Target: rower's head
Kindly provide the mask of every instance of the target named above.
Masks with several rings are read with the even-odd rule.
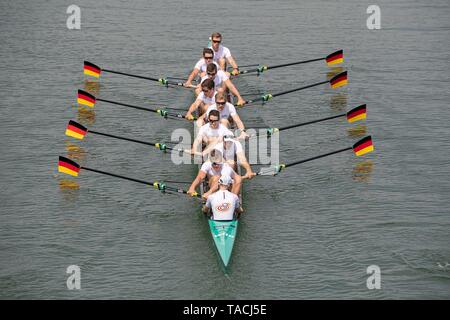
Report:
[[[228,189],[228,188],[233,182],[232,178],[228,175],[222,175],[219,180],[218,182],[220,187],[223,189],[225,188]]]
[[[209,79],[214,79],[217,73],[217,68],[216,64],[212,63],[210,63],[207,65],[206,72]]]
[[[223,110],[226,104],[226,96],[224,92],[217,92],[215,96],[215,103],[218,110],[221,111]]]
[[[231,148],[233,143],[234,143],[234,136],[232,135],[227,135],[223,137],[224,147],[225,149],[229,149]]]
[[[203,53],[202,55],[204,59],[207,64],[213,62],[214,54],[213,50],[210,48],[205,48],[203,49]]]
[[[215,129],[219,127],[220,119],[220,112],[217,110],[211,110],[208,115],[208,122],[210,123],[210,127],[214,128]]]
[[[212,47],[216,52],[219,48],[220,44],[222,40],[222,35],[220,33],[216,32],[214,32],[211,36],[211,41]]]
[[[212,97],[214,93],[214,89],[215,85],[213,80],[208,78],[209,79],[205,79],[201,84],[201,88],[203,93],[208,97]]]
[[[218,150],[216,149],[214,149],[210,152],[209,159],[211,161],[213,169],[218,170],[222,166],[223,162],[223,158],[222,153]]]

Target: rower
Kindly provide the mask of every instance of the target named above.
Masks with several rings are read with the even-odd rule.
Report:
[[[230,165],[236,171],[238,163],[246,170],[246,174],[241,179],[252,179],[256,174],[252,169],[247,159],[243,148],[241,144],[238,140],[234,139],[234,137],[229,135],[230,136],[224,136],[223,142],[219,142],[215,144],[214,149],[220,151],[223,157],[224,161]]]
[[[233,76],[239,74],[239,70],[238,66],[230,52],[228,48],[221,45],[222,36],[219,32],[214,32],[211,36],[211,44],[210,48],[214,51],[214,61],[217,62],[222,70],[226,70],[226,61],[232,66],[233,70],[231,73]]]
[[[235,172],[227,163],[223,161],[222,153],[217,150],[213,150],[210,154],[209,158],[201,167],[196,178],[195,178],[187,192],[188,195],[193,195],[197,186],[204,181],[205,178],[208,178],[209,190],[202,195],[205,199],[211,194],[215,192],[218,188],[218,180],[222,175],[229,176],[233,181],[232,185],[231,192],[237,195],[239,194],[242,182],[242,177]]]
[[[224,136],[229,135],[233,135],[233,133],[225,126],[219,122],[220,114],[218,110],[212,110],[209,114],[208,119],[208,123],[202,126],[199,130],[193,144],[191,151],[192,154],[196,154],[203,141],[206,147],[211,144],[215,144],[222,141]]]
[[[212,49],[210,48],[204,48],[203,51],[202,57],[195,65],[193,70],[184,84],[185,87],[193,87],[192,82],[198,74],[201,78],[202,77],[206,75],[206,68],[209,63],[213,63],[217,65],[220,68],[218,64],[215,62],[213,62],[214,54]]]
[[[245,127],[236,110],[234,106],[230,103],[226,101],[226,96],[224,92],[217,92],[215,96],[215,103],[209,106],[206,111],[197,121],[197,125],[200,127],[204,125],[205,121],[208,117],[210,111],[214,110],[218,110],[220,114],[220,122],[229,129],[231,126],[232,121],[241,132],[241,134],[238,139],[244,139],[249,136],[245,133]]]
[[[205,79],[201,84],[202,92],[197,96],[196,100],[192,103],[187,112],[185,116],[186,119],[191,120],[193,119],[192,112],[197,111],[201,116],[210,105],[215,103],[215,95],[216,93],[215,88],[214,81],[210,79]]]
[[[222,221],[225,220],[233,220],[235,213],[239,215],[243,212],[243,210],[240,204],[240,199],[235,193],[231,193],[228,189],[233,180],[228,176],[222,175],[218,181],[219,187],[218,191],[208,196],[206,203],[203,207],[203,212],[207,214],[212,211],[212,220]]]
[[[245,102],[237,89],[230,79],[228,73],[222,70],[218,69],[216,64],[212,63],[208,63],[206,70],[206,75],[201,79],[202,83],[205,79],[211,79],[214,81],[216,90],[219,92],[224,91],[227,89],[235,96],[238,98],[237,105],[242,106],[246,103]],[[200,88],[197,88],[195,93],[200,94]]]

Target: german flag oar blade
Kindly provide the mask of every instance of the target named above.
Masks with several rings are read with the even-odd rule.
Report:
[[[60,156],[59,157],[58,166],[58,170],[59,172],[74,176],[78,176],[78,174],[81,168],[82,167],[75,162],[67,158]]]
[[[91,94],[87,92],[82,90],[78,90],[77,97],[77,102],[78,104],[87,106],[93,108],[96,102],[96,97]]]
[[[330,81],[331,88],[335,89],[336,88],[344,86],[348,84],[347,71],[345,71],[333,77]]]
[[[76,139],[82,140],[88,131],[87,128],[80,124],[72,120],[70,120],[67,126],[65,133],[68,136],[72,137]]]
[[[98,78],[100,77],[101,69],[101,68],[94,64],[90,62],[86,61],[84,61],[84,74]]]
[[[353,150],[356,155],[357,156],[361,156],[367,153],[372,152],[374,151],[374,147],[373,145],[371,136],[367,136],[354,144],[353,146]]]
[[[366,104],[364,104],[354,108],[348,112],[347,113],[346,117],[348,122],[351,123],[361,120],[366,119],[367,115],[367,108]]]
[[[343,50],[339,50],[333,53],[332,53],[326,57],[326,61],[328,66],[332,66],[338,64],[343,63],[344,59]]]

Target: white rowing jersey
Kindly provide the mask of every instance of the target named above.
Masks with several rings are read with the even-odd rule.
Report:
[[[206,105],[216,104],[215,103],[215,96],[217,92],[218,91],[214,91],[214,92],[211,98],[205,95],[203,91],[199,93],[196,100],[200,100]]]
[[[240,207],[240,202],[239,197],[235,194],[227,190],[219,190],[208,197],[205,205],[212,210],[213,216],[213,220],[232,220],[234,217],[234,211]]]
[[[197,137],[201,136],[203,140],[204,138],[209,140],[209,138],[218,137],[222,137],[227,135],[231,135],[232,136],[233,134],[227,127],[220,123],[219,124],[217,128],[215,129],[211,127],[211,123],[207,123],[201,127],[198,132]]]
[[[224,82],[229,79],[229,78],[223,70],[218,69],[217,73],[214,78],[213,80],[215,85],[215,88],[217,88],[223,85]],[[210,76],[206,75],[205,76],[201,78],[201,83],[206,79],[210,78],[208,77]]]
[[[217,52],[212,48],[212,44],[209,48],[211,48],[212,49],[214,53],[214,57],[213,60],[216,61],[217,61],[222,58],[227,58],[231,57],[231,53],[229,49],[220,44]]]
[[[205,59],[203,58],[202,58],[195,64],[194,69],[196,69],[200,70],[201,73],[206,73],[207,63]],[[217,70],[221,70],[220,66],[214,61],[212,62],[217,66]]]
[[[206,112],[206,119],[208,119],[209,113],[212,110],[218,110],[220,113],[220,118],[223,119],[228,119],[232,116],[238,115],[237,114],[237,112],[232,103],[226,102],[225,106],[224,106],[223,110],[220,110],[218,109],[216,104],[215,103],[209,106]]]
[[[212,163],[209,159],[208,161],[204,162],[202,165],[200,170],[207,174],[209,176],[207,177],[216,176],[222,176],[222,175],[231,177],[232,179],[235,175],[235,173],[231,166],[226,163],[221,163],[221,164],[217,171],[213,168]]]
[[[238,153],[243,153],[244,151],[242,146],[240,142],[236,140],[232,140],[234,141],[229,141],[225,142],[217,143],[215,147],[214,148],[222,153],[224,159],[226,160],[230,160],[234,161],[235,159],[235,155]],[[224,144],[226,144],[226,148],[224,150]]]

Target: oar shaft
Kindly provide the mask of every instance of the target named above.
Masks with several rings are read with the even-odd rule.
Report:
[[[300,164],[314,160],[328,156],[346,151],[351,150],[352,150],[352,147],[348,147],[343,149],[342,149],[331,152],[313,157],[306,159],[290,163],[286,164],[285,166],[286,168],[292,166]]]
[[[272,66],[268,66],[267,69],[273,69],[278,68],[295,65],[308,63],[318,61],[326,59],[324,58],[317,58],[315,59],[307,60],[303,61],[288,63],[277,65]]]
[[[152,112],[157,113],[157,111],[153,109],[146,108],[133,105],[117,102],[109,100],[97,98],[96,100],[112,104],[123,106],[140,110]]]
[[[106,175],[123,179],[139,183],[151,186],[153,186],[153,183],[151,182],[146,181],[128,177],[116,174],[103,171],[86,167],[80,167],[83,169],[89,171],[95,172],[97,173]]]
[[[150,77],[142,76],[126,73],[110,70],[106,69],[102,69],[102,71],[110,73],[112,73],[127,76],[142,79],[159,82],[160,80],[156,78]]]
[[[114,135],[100,132],[91,130],[89,130],[89,132],[95,134],[113,138],[123,140],[137,143],[151,146],[155,146],[157,144],[153,143],[147,142],[129,138]]]
[[[273,94],[272,93],[272,97],[280,96],[283,95],[294,92],[302,90],[313,87],[328,83],[330,82],[328,81],[323,81],[321,82],[305,86],[298,88],[293,89],[281,92]]]
[[[340,114],[338,115],[332,116],[325,118],[310,121],[297,124],[295,124],[278,128],[279,131],[287,130],[293,128],[299,127],[311,124],[329,120],[334,119],[340,117],[346,116],[345,112],[344,114]]]

